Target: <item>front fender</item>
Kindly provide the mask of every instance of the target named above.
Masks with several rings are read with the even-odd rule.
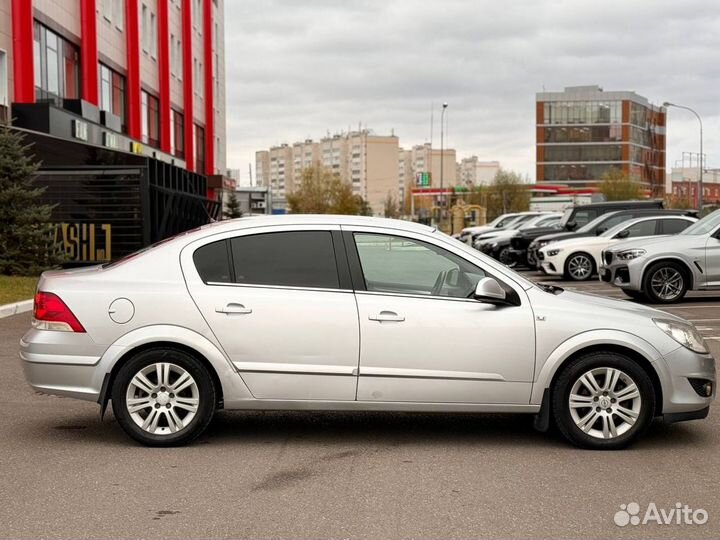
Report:
[[[225,403],[241,399],[251,399],[252,395],[231,363],[221,351],[210,340],[198,333],[183,327],[171,325],[152,325],[139,328],[129,332],[118,339],[108,348],[100,359],[95,370],[93,385],[98,390],[102,389],[101,401],[106,400],[109,392],[107,385],[109,375],[119,360],[127,353],[138,347],[152,343],[173,343],[185,346],[195,351],[207,359],[216,373],[221,384]]]
[[[657,362],[662,359],[661,353],[647,341],[633,334],[613,329],[597,329],[578,334],[568,339],[555,348],[542,365],[538,364],[537,374],[533,386],[530,404],[541,404],[544,390],[549,387],[555,374],[562,365],[574,354],[581,350],[604,345],[611,345],[626,348],[631,350],[648,360],[660,376],[664,369],[663,362]],[[663,395],[666,390],[663,386]],[[663,377],[658,377],[663,382]]]

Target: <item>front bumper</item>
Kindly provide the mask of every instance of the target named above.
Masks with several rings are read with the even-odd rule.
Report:
[[[642,272],[641,263],[635,264],[635,261],[614,261],[610,264],[605,264],[601,265],[598,272],[600,280],[620,288],[637,291],[642,291]]]
[[[31,329],[21,338],[19,355],[21,360],[26,381],[34,390],[44,393],[64,396],[93,401],[97,401],[101,390],[104,374],[98,372],[97,365],[103,353],[103,348],[96,344],[87,333],[79,333]]]
[[[698,354],[683,347],[679,348],[654,363],[659,375],[663,393],[662,414],[666,421],[673,422],[704,417],[703,410],[710,406],[717,394],[715,364],[714,358],[709,354]],[[691,380],[695,382],[700,381],[705,381],[712,384],[712,396],[707,396],[701,391],[702,385],[691,385]]]
[[[551,275],[562,275],[564,271],[563,265],[557,257],[549,257],[541,251],[539,253],[539,259],[542,271],[546,274]]]

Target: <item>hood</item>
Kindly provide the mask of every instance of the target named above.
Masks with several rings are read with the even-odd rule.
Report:
[[[668,239],[668,235],[663,235],[661,236],[656,236],[629,240],[625,240],[613,245],[611,249],[614,251],[638,248],[645,248],[659,244],[666,243]],[[672,238],[676,238],[676,235]]]
[[[672,319],[685,322],[682,318],[672,315],[666,312],[637,303],[625,300],[613,299],[590,293],[584,293],[569,291],[566,290],[558,297],[581,304],[589,308],[605,308],[623,312],[627,314],[658,318]],[[592,309],[588,310],[592,313]]]
[[[536,227],[534,228],[526,229],[518,232],[518,236],[525,239],[531,240],[545,235],[556,234],[562,231],[556,228],[548,227]]]
[[[541,249],[549,248],[548,249],[567,248],[599,245],[604,246],[612,243],[612,238],[606,238],[603,236],[581,236],[574,238],[567,238],[563,240],[559,240],[551,243]]]
[[[515,235],[518,231],[515,229],[509,229],[507,230],[499,230],[495,232],[484,234],[476,238],[476,242],[477,241],[485,242],[483,241],[489,240],[509,238]]]
[[[539,241],[546,241],[553,242],[566,239],[586,237],[595,235],[591,233],[567,232],[563,232],[559,233],[551,234],[541,236],[536,239]]]

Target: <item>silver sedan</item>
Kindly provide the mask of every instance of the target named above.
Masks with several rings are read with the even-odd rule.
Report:
[[[110,401],[118,422],[129,435],[144,444],[162,446],[185,444],[203,432],[218,409],[368,410],[526,413],[536,415],[536,427],[545,431],[553,421],[568,440],[584,448],[611,449],[624,447],[642,433],[656,415],[668,422],[705,418],[715,394],[715,363],[693,325],[682,319],[639,305],[536,285],[495,261],[432,228],[400,221],[338,216],[281,216],[245,218],[213,224],[181,235],[109,265],[44,273],[38,285],[32,327],[21,340],[20,353],[28,383],[38,391],[98,402],[103,410]]]

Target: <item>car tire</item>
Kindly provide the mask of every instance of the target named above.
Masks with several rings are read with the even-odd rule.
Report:
[[[510,247],[503,247],[500,251],[497,257],[498,261],[507,266],[513,263],[512,258],[510,254]]]
[[[575,281],[588,281],[596,272],[596,265],[594,259],[590,254],[583,252],[577,252],[570,255],[567,259],[565,263],[564,273],[566,278]]]
[[[686,269],[680,264],[674,262],[669,261],[665,262],[660,262],[650,267],[645,273],[643,281],[643,290],[645,295],[651,303],[664,304],[675,303],[681,301],[688,289],[689,280]],[[672,289],[663,289],[663,283],[667,284]]]
[[[622,288],[622,292],[632,299],[641,301],[643,300],[647,300],[647,299],[644,292],[642,291],[638,291]]]
[[[599,450],[614,450],[626,447],[645,431],[651,423],[655,413],[655,394],[652,382],[646,371],[636,362],[621,354],[613,352],[593,352],[572,361],[559,375],[552,389],[552,413],[558,429],[567,440],[578,447]]]
[[[217,402],[215,385],[206,367],[194,356],[177,349],[163,347],[143,351],[134,356],[119,369],[113,383],[111,396],[113,411],[118,422],[128,435],[143,445],[161,447],[185,445],[195,439],[206,429],[213,417]]]

